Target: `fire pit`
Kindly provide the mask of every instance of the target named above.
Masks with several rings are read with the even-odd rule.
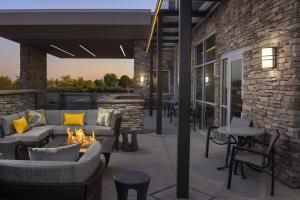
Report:
[[[80,144],[81,146],[81,148],[85,149],[89,147],[90,145],[96,141],[95,135],[93,130],[92,136],[86,136],[83,129],[78,129],[74,131],[72,131],[69,127],[67,130],[68,137],[65,143],[67,144],[65,145],[76,144]]]

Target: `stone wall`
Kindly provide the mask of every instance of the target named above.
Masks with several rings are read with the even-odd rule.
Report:
[[[41,50],[22,44],[20,46],[20,74],[21,88],[24,89],[37,89],[41,91],[38,95],[38,100],[37,105],[39,108],[43,108],[47,105],[46,104],[47,76],[47,54]]]
[[[97,101],[97,108],[103,108],[120,110],[122,113],[122,118],[121,129],[125,129],[136,128],[139,130],[139,134],[144,132],[144,100],[140,99],[115,99],[116,95],[111,95]]]
[[[36,107],[36,96],[38,91],[34,90],[26,90],[10,91],[6,91],[2,90],[1,92],[0,90],[0,116],[3,115],[7,115],[23,111],[27,109],[35,109]]]
[[[300,70],[299,66],[300,60],[300,17],[299,6],[300,2],[296,0],[249,0],[245,1],[237,0],[231,0],[229,1],[223,1],[215,11],[202,24],[197,26],[193,31],[193,46],[205,37],[214,32],[216,33],[217,55],[215,65],[215,124],[219,125],[220,113],[219,115],[220,87],[220,69],[221,55],[240,49],[245,48],[244,57],[244,72],[243,76],[244,80],[243,91],[243,114],[252,120],[254,126],[265,128],[267,134],[265,138],[267,139],[279,128],[284,130],[290,136],[297,138],[296,140],[290,141],[284,136],[282,136],[276,147],[279,162],[277,162],[277,177],[284,182],[292,187],[300,187],[300,82]],[[277,53],[276,68],[272,69],[262,69],[261,64],[261,49],[264,47],[275,47]],[[193,63],[195,59],[194,51],[192,51]]]
[[[149,90],[149,78],[150,60],[150,55],[145,53],[146,47],[146,41],[142,40],[137,40],[139,41],[135,41],[134,50],[134,74],[135,92],[143,96],[145,100],[145,104],[146,108],[148,106]],[[173,76],[174,72],[174,55],[172,50],[168,50],[163,52],[163,62],[162,60],[163,66],[163,70],[169,70],[170,74],[170,93],[168,94],[163,94],[163,99],[169,99],[173,98],[173,89],[174,91],[173,84],[174,80]],[[153,70],[157,69],[156,64],[157,66],[156,59],[156,53],[154,49],[153,56]],[[140,78],[141,74],[144,78],[144,83],[140,83]],[[156,94],[153,94],[153,98],[154,106],[155,108]]]

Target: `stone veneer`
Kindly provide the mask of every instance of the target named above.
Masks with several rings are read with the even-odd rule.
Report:
[[[7,115],[19,112],[21,112],[27,109],[35,109],[36,107],[36,95],[38,94],[38,90],[17,90],[7,91],[3,90],[1,91],[0,92],[0,116],[3,115]]]
[[[21,44],[20,47],[20,74],[21,88],[24,89],[37,89],[41,91],[38,95],[38,100],[37,105],[39,108],[43,108],[47,105],[46,104],[47,76],[47,54],[44,52],[40,50],[27,45]]]
[[[193,46],[208,35],[215,32],[217,46],[216,50],[215,75],[215,125],[219,125],[220,115],[219,109],[220,93],[220,69],[221,55],[240,49],[245,48],[244,57],[244,62],[243,109],[243,114],[252,120],[255,127],[263,127],[266,131],[266,140],[271,135],[275,133],[276,129],[283,129],[290,136],[297,138],[293,140],[288,139],[283,135],[276,146],[277,156],[276,176],[285,183],[292,187],[300,187],[300,69],[299,65],[300,61],[300,2],[296,0],[248,0],[244,1],[238,0],[229,0],[227,1],[222,1],[218,8],[201,24],[196,26],[193,31]],[[261,64],[261,49],[264,47],[275,47],[277,52],[276,69],[262,69]],[[195,60],[194,50],[192,51],[193,63]]]
[[[150,55],[145,53],[146,47],[146,41],[144,40],[137,40],[134,44],[134,77],[135,89],[135,93],[142,95],[145,100],[145,104],[146,108],[148,106],[149,90],[149,78],[150,60]],[[170,93],[168,94],[163,94],[163,99],[171,99],[173,95],[173,84],[174,78],[173,80],[174,66],[174,62],[173,51],[171,50],[164,50],[163,55],[163,59],[162,63],[163,65],[162,69],[165,70],[169,70],[170,76]],[[154,49],[153,56],[153,70],[157,70],[156,61],[156,56],[157,54]],[[156,94],[156,93],[153,94],[153,100],[154,106],[155,108]],[[140,83],[140,76],[143,75],[144,77],[144,83]]]
[[[96,104],[97,108],[103,108],[120,110],[122,113],[122,118],[121,129],[126,129],[135,128],[139,130],[139,134],[144,132],[144,100],[142,99],[138,99],[135,95],[134,97],[133,95],[131,99],[125,98],[127,99],[119,99],[119,97],[126,96],[130,97],[130,95],[109,95],[109,96],[101,98],[102,99],[97,100]]]

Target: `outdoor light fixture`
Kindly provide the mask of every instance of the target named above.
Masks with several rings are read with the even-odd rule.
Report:
[[[275,67],[275,48],[262,48],[262,68],[271,68]]]
[[[124,57],[126,57],[125,51],[124,50],[121,44],[120,47],[120,48],[122,52]]]
[[[140,81],[143,85],[144,81],[144,76],[142,74],[140,77]]]
[[[73,57],[76,55],[72,54],[71,53],[64,50],[56,46],[51,44],[50,46],[56,49],[69,55]]]
[[[209,83],[209,77],[207,76],[205,76],[205,83]]]
[[[85,47],[83,45],[79,45],[79,47],[80,47],[84,50],[90,54],[94,57],[95,57],[97,56]]]

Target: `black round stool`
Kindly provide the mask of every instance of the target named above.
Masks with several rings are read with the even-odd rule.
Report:
[[[149,186],[151,178],[146,173],[138,171],[124,171],[114,176],[114,179],[117,191],[118,196],[118,200],[127,200],[128,195],[128,191],[129,189],[133,189],[137,191],[137,200],[146,200],[147,198],[147,193]]]

